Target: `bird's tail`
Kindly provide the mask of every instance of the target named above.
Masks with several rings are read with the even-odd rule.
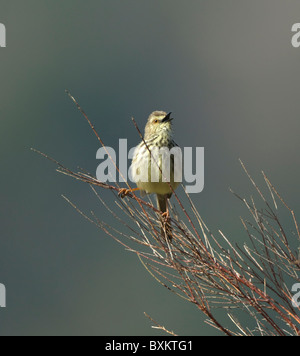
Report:
[[[159,210],[163,213],[165,213],[167,210],[167,197],[165,195],[161,195],[157,194],[157,202],[158,210]]]
[[[161,233],[163,237],[167,236],[171,241],[172,238],[172,229],[170,223],[171,222],[167,219],[165,219],[161,216],[160,215],[161,223]],[[157,201],[158,211],[159,209],[162,213],[166,213],[167,212],[168,196],[166,195],[161,195],[157,194]]]

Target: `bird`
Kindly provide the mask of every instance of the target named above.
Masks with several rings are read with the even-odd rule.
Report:
[[[156,194],[157,200],[157,207],[161,212],[163,217],[168,223],[169,217],[168,201],[181,182],[175,177],[181,177],[182,164],[174,164],[177,162],[181,163],[180,160],[175,160],[174,155],[169,152],[174,148],[179,147],[173,139],[173,130],[171,114],[158,110],[151,113],[147,121],[145,128],[144,138],[140,144],[135,148],[132,161],[130,168],[130,172],[132,179],[136,184],[138,188],[130,189],[123,189],[120,194],[125,195],[132,191],[140,190],[142,196],[149,194]],[[171,229],[170,225],[163,222],[161,218],[162,226],[162,233],[166,233],[169,238],[171,238]]]

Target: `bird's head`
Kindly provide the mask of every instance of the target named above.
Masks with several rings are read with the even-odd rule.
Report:
[[[145,139],[149,138],[153,136],[165,134],[167,135],[171,135],[172,131],[172,122],[171,113],[167,113],[163,111],[153,111],[155,112],[151,113],[148,119],[145,129]]]

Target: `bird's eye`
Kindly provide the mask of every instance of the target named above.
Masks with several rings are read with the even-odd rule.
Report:
[[[155,121],[154,119],[154,123],[158,123],[158,122],[157,118]]]

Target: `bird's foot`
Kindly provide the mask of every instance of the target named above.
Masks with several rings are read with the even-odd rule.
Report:
[[[130,189],[123,188],[119,190],[118,197],[119,195],[122,199],[126,197],[131,191]]]
[[[167,212],[162,213],[162,217],[167,223],[170,219],[170,215],[169,211],[165,211]]]
[[[139,190],[139,188],[130,189],[124,188],[123,188],[119,190],[118,195],[119,196],[123,199],[124,198],[129,194],[135,191]]]

